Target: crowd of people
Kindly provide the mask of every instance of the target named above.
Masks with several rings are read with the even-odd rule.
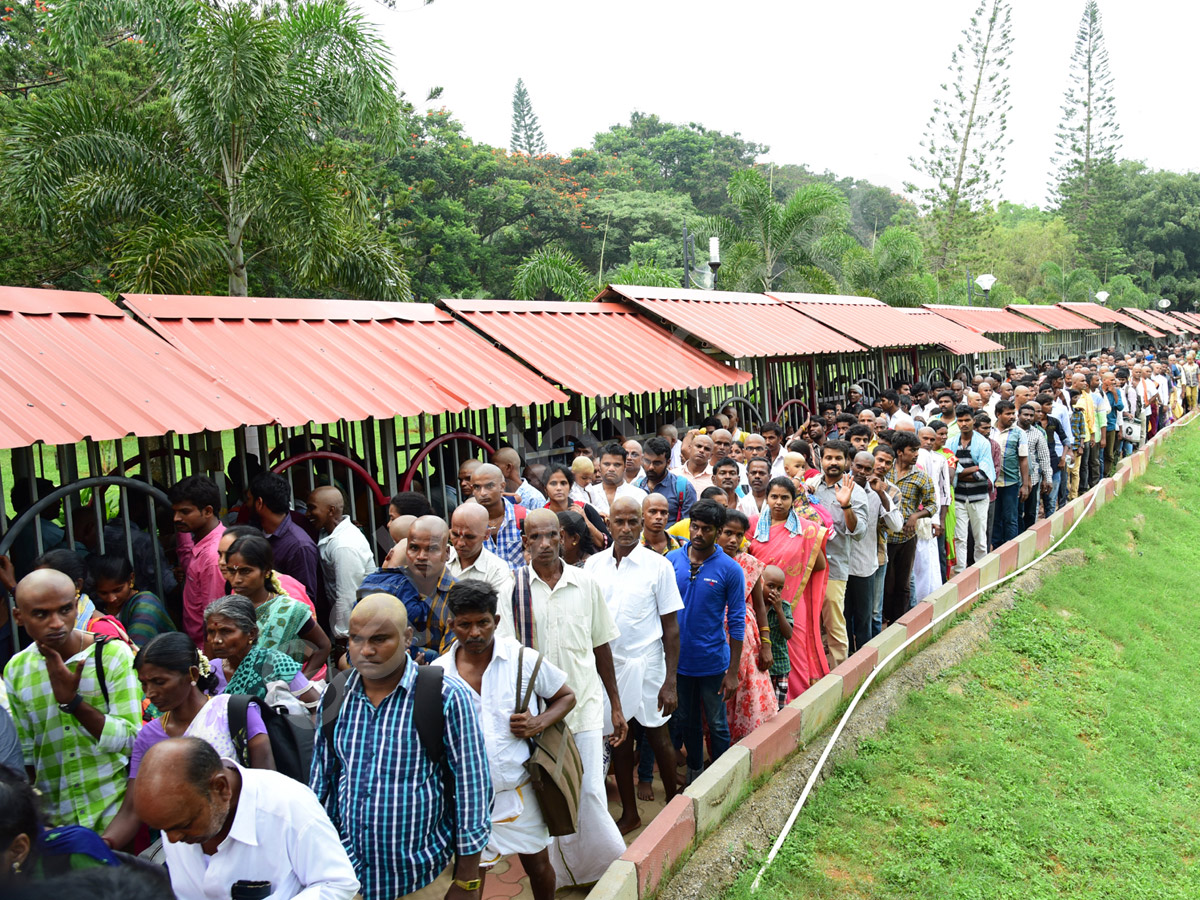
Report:
[[[665,425],[651,438],[577,443],[570,464],[531,465],[513,448],[461,463],[445,519],[418,493],[399,493],[389,505],[390,549],[382,566],[335,483],[295,498],[284,477],[260,472],[240,497],[241,523],[222,518],[224,496],[212,478],[191,475],[171,487],[177,566],[168,573],[178,604],[151,591],[150,573],[165,551],[145,525],[138,538],[100,555],[74,545],[49,516],[38,521],[48,551],[36,557],[25,544],[0,561],[0,580],[11,593],[25,649],[0,646],[0,883],[51,877],[78,866],[126,867],[148,895],[192,898],[471,898],[500,859],[517,856],[538,900],[598,879],[641,823],[638,802],[675,794],[718,758],[950,577],[1113,472],[1118,461],[1196,404],[1200,374],[1193,347],[1109,354],[941,383],[899,381],[869,402],[859,384],[791,430],[771,421],[746,431],[730,406],[685,429]],[[570,828],[535,774],[535,754],[548,734],[568,734],[580,761]],[[12,500],[18,507],[34,490],[18,482]],[[609,813],[610,782],[621,812]]]

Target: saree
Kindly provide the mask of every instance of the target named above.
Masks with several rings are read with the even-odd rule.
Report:
[[[176,632],[174,624],[159,598],[151,592],[139,590],[122,607],[118,613],[118,617],[131,639],[139,649],[160,633]]]
[[[762,643],[751,594],[766,564],[743,551],[735,559],[743,569],[746,583],[745,633],[738,672],[738,687],[735,695],[726,699],[728,724],[732,743],[736,743],[778,713],[778,702],[769,672],[759,670],[757,662]]]
[[[268,683],[279,681],[290,684],[300,670],[300,663],[278,650],[265,647],[260,643],[255,644],[229,680],[223,692],[225,694],[244,694],[261,698],[266,698]]]
[[[816,508],[802,499],[785,523],[772,524],[766,515],[758,523],[751,545],[753,556],[765,564],[778,566],[785,574],[783,597],[794,609],[793,635],[786,644],[790,663],[788,700],[796,699],[811,684],[829,672],[828,665],[821,639],[820,619],[828,577],[828,568],[813,572],[818,553],[826,548],[828,529]]]
[[[256,616],[259,629],[259,643],[269,648],[279,650],[302,665],[305,658],[305,643],[299,636],[301,630],[313,615],[307,606],[284,594],[276,594],[256,609]]]

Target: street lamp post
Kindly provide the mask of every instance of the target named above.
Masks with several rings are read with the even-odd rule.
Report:
[[[1095,300],[1101,304],[1106,304],[1107,301],[1110,295],[1107,291],[1100,291],[1095,294]]]
[[[717,277],[718,271],[721,265],[719,247],[719,238],[716,236],[711,236],[709,243],[709,249],[710,257],[708,263],[712,274],[711,285],[712,290],[717,290]]]
[[[990,274],[981,274],[976,280],[977,286],[983,291],[986,303],[991,290],[997,281],[996,277]]]

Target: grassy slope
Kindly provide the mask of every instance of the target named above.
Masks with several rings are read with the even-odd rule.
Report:
[[[1172,441],[1142,479],[1076,529],[1067,546],[1084,547],[1090,560],[1086,568],[1064,569],[1001,618],[989,646],[908,699],[884,732],[838,770],[814,795],[756,898],[771,900],[802,897],[942,898],[1200,898],[1200,668],[1196,575],[1200,568],[1200,478],[1200,431],[1192,427]],[[729,897],[749,897],[750,872],[732,890]]]

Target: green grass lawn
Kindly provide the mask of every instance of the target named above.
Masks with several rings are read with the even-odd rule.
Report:
[[[817,789],[756,897],[771,900],[802,898],[1097,898],[1200,898],[1200,626],[1197,622],[1197,574],[1200,570],[1200,478],[1200,431],[1192,425],[1151,462],[1147,475],[1077,528],[1067,545],[1086,549],[1088,566],[1061,570],[1000,618],[990,645],[906,700],[884,731]],[[729,898],[748,898],[752,869],[730,890]]]

